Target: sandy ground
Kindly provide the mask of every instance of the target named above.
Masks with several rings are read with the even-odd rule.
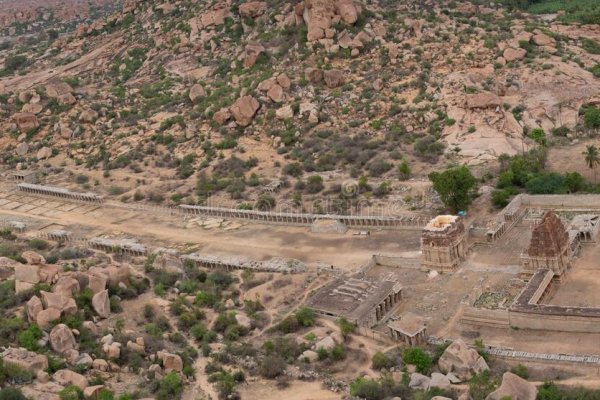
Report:
[[[584,176],[588,180],[593,183],[595,179],[600,179],[600,170],[596,167],[596,171],[590,170],[586,164],[584,158],[583,153],[588,145],[595,145],[600,148],[600,139],[596,138],[592,138],[590,139],[582,139],[579,143],[560,146],[554,146],[550,148],[546,165],[546,170],[551,172],[564,173],[565,171],[578,172]]]
[[[600,263],[598,263],[600,255],[600,245],[596,244],[588,244],[583,246],[579,258],[574,261],[571,268],[568,272],[564,281],[557,285],[557,289],[552,298],[546,301],[546,303],[566,306],[591,307],[600,307]]]
[[[190,247],[208,254],[221,255],[241,255],[258,260],[264,260],[275,256],[293,258],[309,263],[324,263],[348,270],[352,270],[363,264],[375,253],[396,253],[406,251],[416,251],[419,247],[419,235],[412,231],[372,231],[370,236],[353,236],[351,232],[344,234],[321,234],[311,233],[307,227],[290,227],[275,225],[246,224],[234,231],[226,231],[218,228],[207,230],[197,226],[186,228],[186,223],[183,217],[162,215],[105,207],[98,207],[91,205],[78,205],[55,200],[41,199],[16,193],[8,194],[0,192],[0,215],[11,216],[36,217],[41,225],[58,224],[74,231],[87,227],[89,237],[101,234],[128,236],[136,238],[145,244],[166,247]]]
[[[337,393],[332,392],[324,387],[320,382],[313,382],[295,381],[288,387],[282,390],[278,389],[274,383],[270,381],[260,381],[246,384],[239,386],[238,389],[242,398],[246,399],[277,400],[337,400],[342,399],[342,395]]]

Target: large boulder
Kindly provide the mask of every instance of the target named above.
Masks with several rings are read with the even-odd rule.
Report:
[[[78,281],[74,278],[70,276],[63,276],[58,279],[53,289],[54,293],[60,294],[66,297],[72,297],[80,292],[80,285]]]
[[[317,83],[323,80],[323,71],[319,69],[310,67],[309,67],[304,70],[305,78],[308,82],[313,83]]]
[[[238,9],[241,16],[247,18],[255,18],[260,16],[266,12],[267,8],[267,3],[262,1],[251,1],[244,3],[240,4]]]
[[[24,282],[35,284],[40,282],[39,271],[39,265],[20,264],[15,266],[14,275],[15,273],[15,280],[19,281]]]
[[[504,372],[502,382],[498,389],[487,396],[485,400],[498,400],[510,398],[513,400],[535,400],[537,396],[537,389],[535,384],[529,382],[510,372]]]
[[[240,126],[248,126],[251,122],[254,116],[260,107],[260,103],[253,97],[248,95],[240,98],[230,107],[231,114],[232,114],[236,121]]]
[[[248,44],[245,49],[242,57],[243,61],[243,65],[245,68],[249,68],[255,65],[259,57],[265,50],[264,46],[257,44]]]
[[[289,119],[293,118],[294,114],[294,113],[293,109],[291,105],[287,105],[277,109],[275,114],[277,119],[282,120]]]
[[[409,386],[410,388],[418,390],[425,390],[425,391],[429,390],[431,379],[428,377],[424,375],[417,373],[413,373],[410,377]]]
[[[93,296],[92,301],[92,305],[94,310],[100,317],[105,318],[109,318],[111,310],[110,307],[110,303],[108,290],[104,290],[97,293]]]
[[[78,387],[83,390],[88,387],[88,380],[82,375],[73,371],[66,369],[62,369],[55,372],[53,376],[54,381],[64,386],[73,385]]]
[[[311,362],[309,363],[316,362],[319,358],[318,353],[314,351],[310,350],[306,350],[300,355],[298,359],[302,361],[306,361]]]
[[[26,308],[28,319],[31,322],[36,321],[36,318],[39,313],[39,312],[43,311],[43,305],[41,301],[38,297],[34,295],[26,304]]]
[[[182,371],[183,367],[183,363],[181,357],[177,355],[163,351],[159,351],[157,354],[158,359],[162,361],[165,372],[169,372],[173,371],[178,372]]]
[[[482,93],[471,94],[467,94],[466,99],[467,107],[471,109],[478,109],[495,108],[501,106],[502,104],[500,97],[493,93],[489,92],[480,92]]]
[[[41,265],[46,263],[44,257],[37,253],[32,251],[26,251],[21,254],[21,255],[24,260],[30,265]]]
[[[340,86],[344,83],[344,76],[342,71],[340,70],[332,69],[334,70],[327,70],[323,72],[323,77],[326,85],[330,88],[334,88]]]
[[[451,383],[448,377],[447,376],[440,373],[434,372],[431,376],[430,384],[430,388],[438,388],[443,390],[447,390],[450,389]]]
[[[17,113],[13,115],[13,118],[18,127],[21,132],[26,132],[39,127],[39,122],[36,116],[32,113]]]
[[[83,123],[94,123],[99,116],[97,112],[95,110],[89,109],[84,109],[86,110],[82,111],[79,117],[79,121]]]
[[[556,42],[555,39],[546,34],[540,32],[532,36],[532,42],[538,46],[555,46]]]
[[[509,47],[504,50],[503,55],[504,59],[508,62],[510,62],[522,59],[527,55],[527,51],[525,49],[519,48],[516,49],[514,48]]]
[[[200,84],[196,84],[191,87],[189,94],[189,97],[192,102],[192,103],[196,103],[197,100],[206,96],[206,92],[204,88]]]
[[[53,308],[62,311],[67,303],[68,299],[69,298],[60,293],[56,293],[41,291],[40,290],[41,300],[45,308],[48,309]]]
[[[315,344],[315,349],[318,350],[322,349],[328,351],[332,350],[335,346],[336,344],[334,340],[331,336],[327,336]]]
[[[100,274],[88,274],[88,288],[95,294],[96,294],[106,289],[107,279],[106,277]]]
[[[102,390],[105,389],[105,385],[93,385],[95,386],[90,386],[85,388],[83,393],[85,399],[89,399],[94,400],[98,399]]]
[[[344,22],[348,24],[353,24],[357,22],[359,12],[353,0],[338,0],[336,4],[338,12]]]
[[[273,84],[269,90],[268,89],[267,95],[273,102],[280,103],[284,101],[285,99],[283,88],[278,84]]]
[[[50,98],[58,98],[63,95],[72,93],[73,89],[70,85],[64,82],[57,82],[59,83],[54,83],[46,85],[45,89],[46,91],[46,95]]]
[[[110,265],[112,266],[100,267],[93,267],[89,269],[89,274],[96,274],[105,277],[107,281],[110,286],[116,286],[121,283],[128,284],[130,275],[131,274],[129,266],[125,265]]]
[[[0,355],[4,363],[15,365],[27,371],[34,372],[42,371],[48,368],[48,360],[46,356],[29,351],[23,348],[17,348],[9,347],[0,354]]]
[[[40,148],[36,154],[36,158],[39,160],[44,160],[49,158],[52,157],[52,149],[49,147],[45,146],[41,148]]]
[[[52,349],[56,352],[61,354],[68,350],[77,349],[77,343],[74,336],[72,332],[68,326],[64,324],[59,324],[54,327],[50,333],[50,342]]]
[[[467,346],[465,342],[460,338],[447,347],[438,362],[440,369],[446,372],[451,372],[463,381],[469,380],[474,375],[490,369],[489,368],[484,360],[477,351]]]
[[[61,311],[57,309],[53,308],[48,308],[37,313],[36,318],[36,323],[41,329],[45,329],[50,327],[52,323],[59,320],[61,316]]]

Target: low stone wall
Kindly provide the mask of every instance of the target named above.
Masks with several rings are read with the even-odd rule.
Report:
[[[377,254],[372,257],[374,261],[375,265],[379,265],[387,267],[418,269],[421,267],[421,258],[410,258],[399,256]]]
[[[461,323],[479,326],[487,326],[497,328],[510,328],[509,317],[509,311],[506,309],[500,309],[496,310],[472,307],[466,307],[463,312],[460,321]]]
[[[565,312],[555,315],[544,313],[542,309],[538,312],[510,310],[509,315],[510,326],[521,329],[526,329],[550,331],[575,332],[588,333],[600,333],[600,314],[596,315],[569,315],[565,306]]]
[[[521,202],[523,206],[528,207],[551,208],[562,208],[595,209],[600,209],[600,194],[579,194],[575,195],[521,195]]]

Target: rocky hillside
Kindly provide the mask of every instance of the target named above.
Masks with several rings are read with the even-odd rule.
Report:
[[[88,1],[84,0],[3,0],[1,4],[0,17],[0,33],[10,37],[42,32],[46,30],[58,31],[69,29],[81,22],[93,20],[107,15],[120,8],[121,1],[99,0]]]
[[[216,201],[244,207],[271,206],[278,200],[309,208],[317,198],[328,197],[341,213],[349,210],[339,199],[396,198],[413,211],[433,199],[417,180],[450,164],[465,163],[489,174],[501,154],[514,155],[536,144],[527,133],[541,127],[549,140],[568,141],[587,134],[580,111],[583,105],[597,103],[600,86],[600,28],[596,25],[565,25],[552,15],[540,17],[467,2],[322,0],[286,1],[126,1],[119,14],[79,27],[73,35],[9,47],[0,52],[1,80],[0,140],[4,162],[9,168],[50,167],[51,177],[113,195],[124,201],[147,199],[155,202],[198,203],[213,195]],[[262,195],[264,187],[281,188],[278,196]]]

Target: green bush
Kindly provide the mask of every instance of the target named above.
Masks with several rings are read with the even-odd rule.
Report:
[[[5,363],[0,357],[0,385],[16,385],[28,383],[32,381],[33,377],[32,373],[15,365],[10,363]]]
[[[388,369],[393,368],[391,367],[395,366],[395,362],[383,353],[379,351],[372,356],[372,360],[371,368],[375,370]]]
[[[424,374],[428,374],[431,368],[433,361],[430,355],[421,349],[417,347],[412,347],[404,350],[402,357],[405,364],[415,365],[418,372]]]
[[[384,398],[384,390],[381,384],[374,380],[366,378],[358,378],[350,384],[350,395],[363,399],[368,400],[380,400]]]
[[[352,323],[350,322],[345,318],[343,317],[337,320],[337,324],[343,337],[346,338],[355,331],[356,326]]]
[[[312,309],[305,307],[304,307],[300,309],[295,313],[295,317],[300,325],[304,327],[310,327],[314,325],[316,317],[315,313]]]
[[[469,392],[473,400],[485,400],[489,394],[495,390],[498,384],[496,380],[491,378],[488,370],[486,370],[481,373],[473,377],[469,382]]]
[[[160,382],[159,387],[157,394],[157,400],[168,400],[179,399],[183,390],[183,388],[180,376],[174,372],[170,372],[163,377]]]
[[[585,109],[584,118],[584,124],[586,128],[588,128],[595,129],[600,128],[600,111],[597,107],[593,106],[590,106]]]
[[[61,400],[84,400],[83,391],[78,387],[74,385],[68,385],[62,390],[58,393]]]
[[[277,355],[266,355],[263,359],[259,366],[259,372],[261,376],[267,379],[273,379],[283,374],[286,368],[286,362],[281,356]]]
[[[529,377],[529,373],[527,367],[521,364],[519,364],[510,370],[512,371],[511,372],[520,377],[524,379],[528,379]]]
[[[36,325],[32,324],[25,330],[20,333],[17,338],[19,346],[23,347],[31,351],[35,351],[39,349],[38,341],[43,337],[43,333],[41,329]]]
[[[7,387],[0,390],[0,400],[27,400],[27,399],[23,394],[20,389],[11,387]]]

